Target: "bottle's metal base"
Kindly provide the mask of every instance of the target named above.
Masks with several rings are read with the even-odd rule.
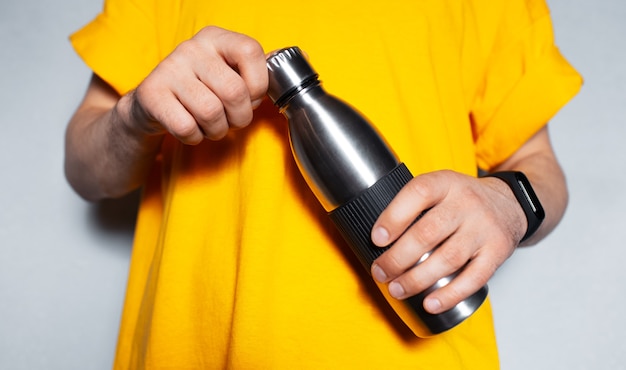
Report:
[[[365,268],[369,272],[374,260],[384,253],[389,247],[383,248],[375,246],[371,240],[371,230],[378,217],[404,185],[414,177],[404,164],[399,164],[395,169],[353,200],[341,206],[329,213],[331,218]],[[424,292],[401,301],[395,299],[388,295],[386,284],[378,284],[384,296],[398,314],[417,336],[426,337],[441,333],[454,327],[473,314],[486,299],[488,292],[487,286],[483,287],[477,292],[446,312],[434,315],[426,312],[423,306],[424,298],[431,292],[448,284],[459,272],[442,278]]]

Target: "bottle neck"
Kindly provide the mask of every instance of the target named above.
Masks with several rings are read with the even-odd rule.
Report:
[[[279,98],[274,104],[279,108],[281,112],[285,110],[293,98],[304,91],[309,89],[313,87],[320,86],[321,82],[319,80],[317,74],[304,80],[297,86],[288,91]]]

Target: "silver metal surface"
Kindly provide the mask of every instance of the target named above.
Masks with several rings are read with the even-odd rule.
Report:
[[[366,269],[371,263],[371,248],[380,251],[378,247],[372,245],[369,233],[373,223],[371,212],[381,206],[379,194],[394,196],[396,191],[387,180],[401,163],[379,133],[374,128],[358,111],[341,100],[325,92],[322,88],[315,72],[297,48],[287,48],[277,52],[268,58],[269,86],[268,95],[288,119],[290,142],[294,158],[303,176],[321,204],[327,210],[346,239],[352,246],[355,253],[361,257]],[[468,317],[481,305],[487,294],[486,286],[451,309],[438,315],[429,314],[424,310],[423,300],[429,293],[450,283],[460,272],[456,272],[440,279],[425,291],[401,301],[390,297],[386,286],[379,283],[381,291],[393,308],[416,335],[425,337],[445,331],[455,326]],[[416,264],[420,264],[431,255],[432,251],[425,254]],[[370,192],[378,196],[371,197]]]
[[[300,89],[305,81],[317,78],[317,73],[308,62],[301,51],[298,47],[289,47],[275,52],[268,58],[266,63],[270,77],[268,90],[267,94],[274,103],[278,101],[286,94]]]
[[[370,123],[351,106],[337,98],[325,92],[317,79],[310,81],[311,77],[318,76],[297,48],[288,48],[271,55],[267,62],[270,80],[270,90],[268,94],[274,102],[285,101],[280,108],[289,121],[290,141],[295,160],[307,182],[325,209],[329,211],[350,200],[371,186],[397,166],[399,162],[394,153]],[[301,86],[305,79],[309,79],[308,86]],[[283,99],[286,92],[291,94],[288,99]]]

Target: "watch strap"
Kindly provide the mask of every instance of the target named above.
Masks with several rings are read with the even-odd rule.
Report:
[[[506,183],[511,189],[517,200],[524,212],[527,220],[527,230],[520,242],[524,241],[534,234],[541,224],[545,217],[545,212],[528,179],[522,172],[516,171],[503,171],[488,174],[484,177],[495,177],[500,179]]]

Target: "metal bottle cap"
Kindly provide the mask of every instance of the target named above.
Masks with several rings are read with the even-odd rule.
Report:
[[[294,92],[303,88],[303,82],[309,80],[316,79],[318,75],[308,62],[299,48],[294,46],[276,51],[268,58],[266,62],[269,73],[269,81],[268,96],[276,105],[280,105],[281,99]]]

